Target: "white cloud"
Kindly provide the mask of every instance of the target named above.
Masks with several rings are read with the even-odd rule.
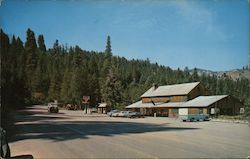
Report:
[[[213,36],[219,39],[220,40],[226,40],[231,37],[222,30],[220,29],[219,25],[216,21],[216,16],[217,16],[215,12],[209,8],[206,7],[201,4],[202,1],[198,1],[176,0],[175,1],[171,1],[172,6],[176,7],[177,11],[177,12],[180,16],[184,18],[185,22],[185,26],[189,24],[190,28],[197,29],[201,29],[209,36]],[[216,2],[212,2],[211,0],[211,3],[218,3]]]

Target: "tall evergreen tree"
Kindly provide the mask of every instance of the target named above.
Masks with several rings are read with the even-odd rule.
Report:
[[[115,67],[113,65],[110,70],[107,77],[106,76],[106,80],[102,88],[102,96],[104,101],[113,108],[115,108],[119,105],[116,105],[121,102],[122,96],[121,91],[122,93],[122,85],[120,81],[117,76],[117,71]]]
[[[72,93],[70,89],[71,87],[71,80],[72,82],[71,71],[70,73],[69,68],[66,68],[63,78],[61,89],[61,95],[60,93],[61,99],[64,103],[69,103],[73,101],[71,101],[72,97]]]
[[[111,46],[111,41],[110,36],[107,37],[106,48],[104,54],[104,60],[102,70],[102,75],[105,76],[108,74],[111,64],[112,51]]]
[[[111,58],[112,54],[111,41],[111,39],[109,35],[108,34],[107,40],[105,52],[107,58]]]
[[[28,28],[26,33],[26,37],[25,48],[27,51],[35,52],[37,48],[37,46],[34,32],[29,28]]]
[[[8,50],[10,46],[10,43],[8,35],[4,33],[4,32],[1,28],[0,33],[0,42],[1,54],[3,54],[7,53]]]
[[[198,75],[197,68],[194,68],[193,72],[191,76],[192,81],[195,82],[199,81],[199,76]]]
[[[38,47],[40,51],[45,52],[46,52],[46,48],[43,35],[41,33],[38,37]]]

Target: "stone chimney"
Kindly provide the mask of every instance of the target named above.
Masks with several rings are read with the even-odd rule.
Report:
[[[155,91],[158,87],[158,84],[154,83],[153,84],[153,88]]]

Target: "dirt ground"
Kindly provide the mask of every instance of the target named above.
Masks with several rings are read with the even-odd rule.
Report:
[[[9,143],[11,150],[12,156],[16,158],[24,156],[34,158],[245,158],[250,155],[250,128],[248,124],[217,122],[207,121],[209,122],[183,122],[177,119],[162,117],[151,117],[131,119],[125,118],[115,118],[97,114],[85,115],[83,111],[60,110],[58,114],[52,114],[47,112],[47,106],[37,105],[18,112],[15,116],[15,123],[14,128],[16,132],[10,139]]]

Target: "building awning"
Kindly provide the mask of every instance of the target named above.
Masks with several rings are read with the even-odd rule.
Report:
[[[129,105],[124,108],[166,108],[181,108],[198,107],[207,107],[229,96],[227,95],[218,95],[214,96],[200,96],[189,101],[185,102],[178,102],[160,103],[154,103],[156,104],[150,103],[142,103],[142,101],[139,101],[130,105]]]
[[[154,103],[156,104],[150,103],[142,103],[142,101],[138,101],[138,102],[132,104],[128,106],[125,107],[128,108],[155,108],[170,107],[178,107],[182,104],[184,103],[182,102],[177,102],[161,103]]]
[[[207,107],[229,96],[227,95],[216,95],[214,96],[200,96],[184,103],[180,106],[183,107]]]

